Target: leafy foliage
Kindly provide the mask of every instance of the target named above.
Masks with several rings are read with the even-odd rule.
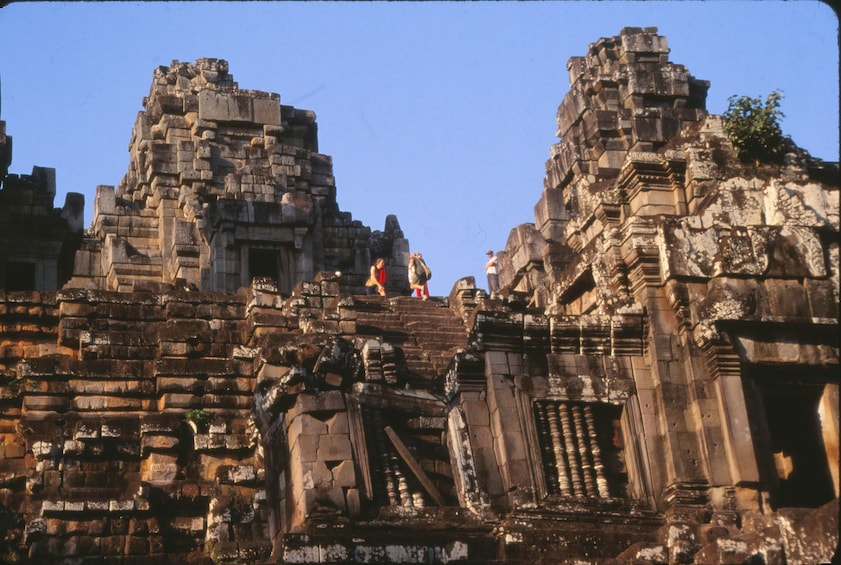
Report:
[[[211,419],[211,414],[203,409],[190,409],[185,415],[186,420],[193,422],[197,426],[199,430],[205,429],[209,423]]]
[[[762,162],[780,162],[784,154],[786,138],[783,134],[778,120],[785,116],[779,108],[784,94],[776,90],[766,97],[764,106],[759,98],[732,95],[728,100],[729,105],[723,116],[725,120],[724,129],[735,148],[739,159],[744,162],[752,161],[758,164]]]

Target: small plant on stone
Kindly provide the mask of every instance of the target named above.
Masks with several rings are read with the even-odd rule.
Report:
[[[203,409],[191,409],[184,415],[187,421],[192,423],[197,431],[202,431],[207,429],[211,419],[211,414]]]
[[[764,103],[758,98],[732,95],[728,100],[729,105],[724,114],[724,130],[734,147],[740,162],[754,162],[757,166],[761,163],[780,163],[784,154],[787,137],[783,135],[779,121],[785,116],[779,108],[784,94],[776,90],[767,96]]]

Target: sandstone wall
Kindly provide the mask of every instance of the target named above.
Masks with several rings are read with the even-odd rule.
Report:
[[[784,164],[739,164],[718,118],[703,109],[707,85],[668,60],[667,41],[653,28],[627,28],[570,61],[571,90],[558,109],[559,133],[533,223],[514,227],[501,258],[501,292],[489,298],[470,277],[457,281],[448,297],[424,301],[399,295],[406,283],[395,275],[390,298],[360,294],[370,257],[388,256],[392,273],[404,273],[408,243],[394,215],[375,233],[337,209],[329,157],[318,153],[314,114],[280,105],[278,95],[237,89],[223,61],[207,59],[159,68],[132,135],[130,171],[117,188],[99,187],[92,226],[77,251],[74,278],[59,291],[0,291],[0,521],[6,533],[0,555],[28,563],[653,563],[829,563],[838,547],[839,184],[837,164],[822,163],[790,143]]]

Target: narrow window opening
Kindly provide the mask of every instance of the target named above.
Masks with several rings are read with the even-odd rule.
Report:
[[[371,473],[374,507],[393,506],[420,508],[442,504],[457,505],[457,495],[446,442],[445,419],[408,414],[400,411],[388,410],[366,406],[362,408],[362,414]],[[395,441],[402,447],[397,448]]]
[[[611,404],[556,401],[536,401],[534,410],[547,494],[568,497],[601,499],[628,498],[628,475],[624,459],[621,420],[622,408]]]

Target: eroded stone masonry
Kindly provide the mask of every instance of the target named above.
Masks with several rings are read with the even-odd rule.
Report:
[[[456,281],[449,295],[425,302],[409,297],[405,275],[410,246],[394,215],[375,231],[338,208],[330,156],[319,153],[315,113],[283,105],[278,94],[239,89],[223,60],[205,59],[158,68],[131,134],[129,171],[117,187],[98,186],[90,228],[82,229],[83,197],[70,193],[62,209],[54,208],[55,170],[35,166],[31,175],[8,174],[12,143],[0,121],[0,444],[0,561],[44,564],[281,563],[810,564],[830,562],[838,547],[839,440],[839,170],[791,144],[783,165],[740,164],[722,130],[722,118],[705,112],[707,84],[668,59],[668,42],[653,28],[626,28],[616,37],[600,39],[567,64],[571,87],[557,111],[558,143],[552,146],[534,222],[513,228],[501,258],[502,295],[491,298],[469,277]],[[367,267],[383,256],[391,274],[388,298],[362,294]]]

